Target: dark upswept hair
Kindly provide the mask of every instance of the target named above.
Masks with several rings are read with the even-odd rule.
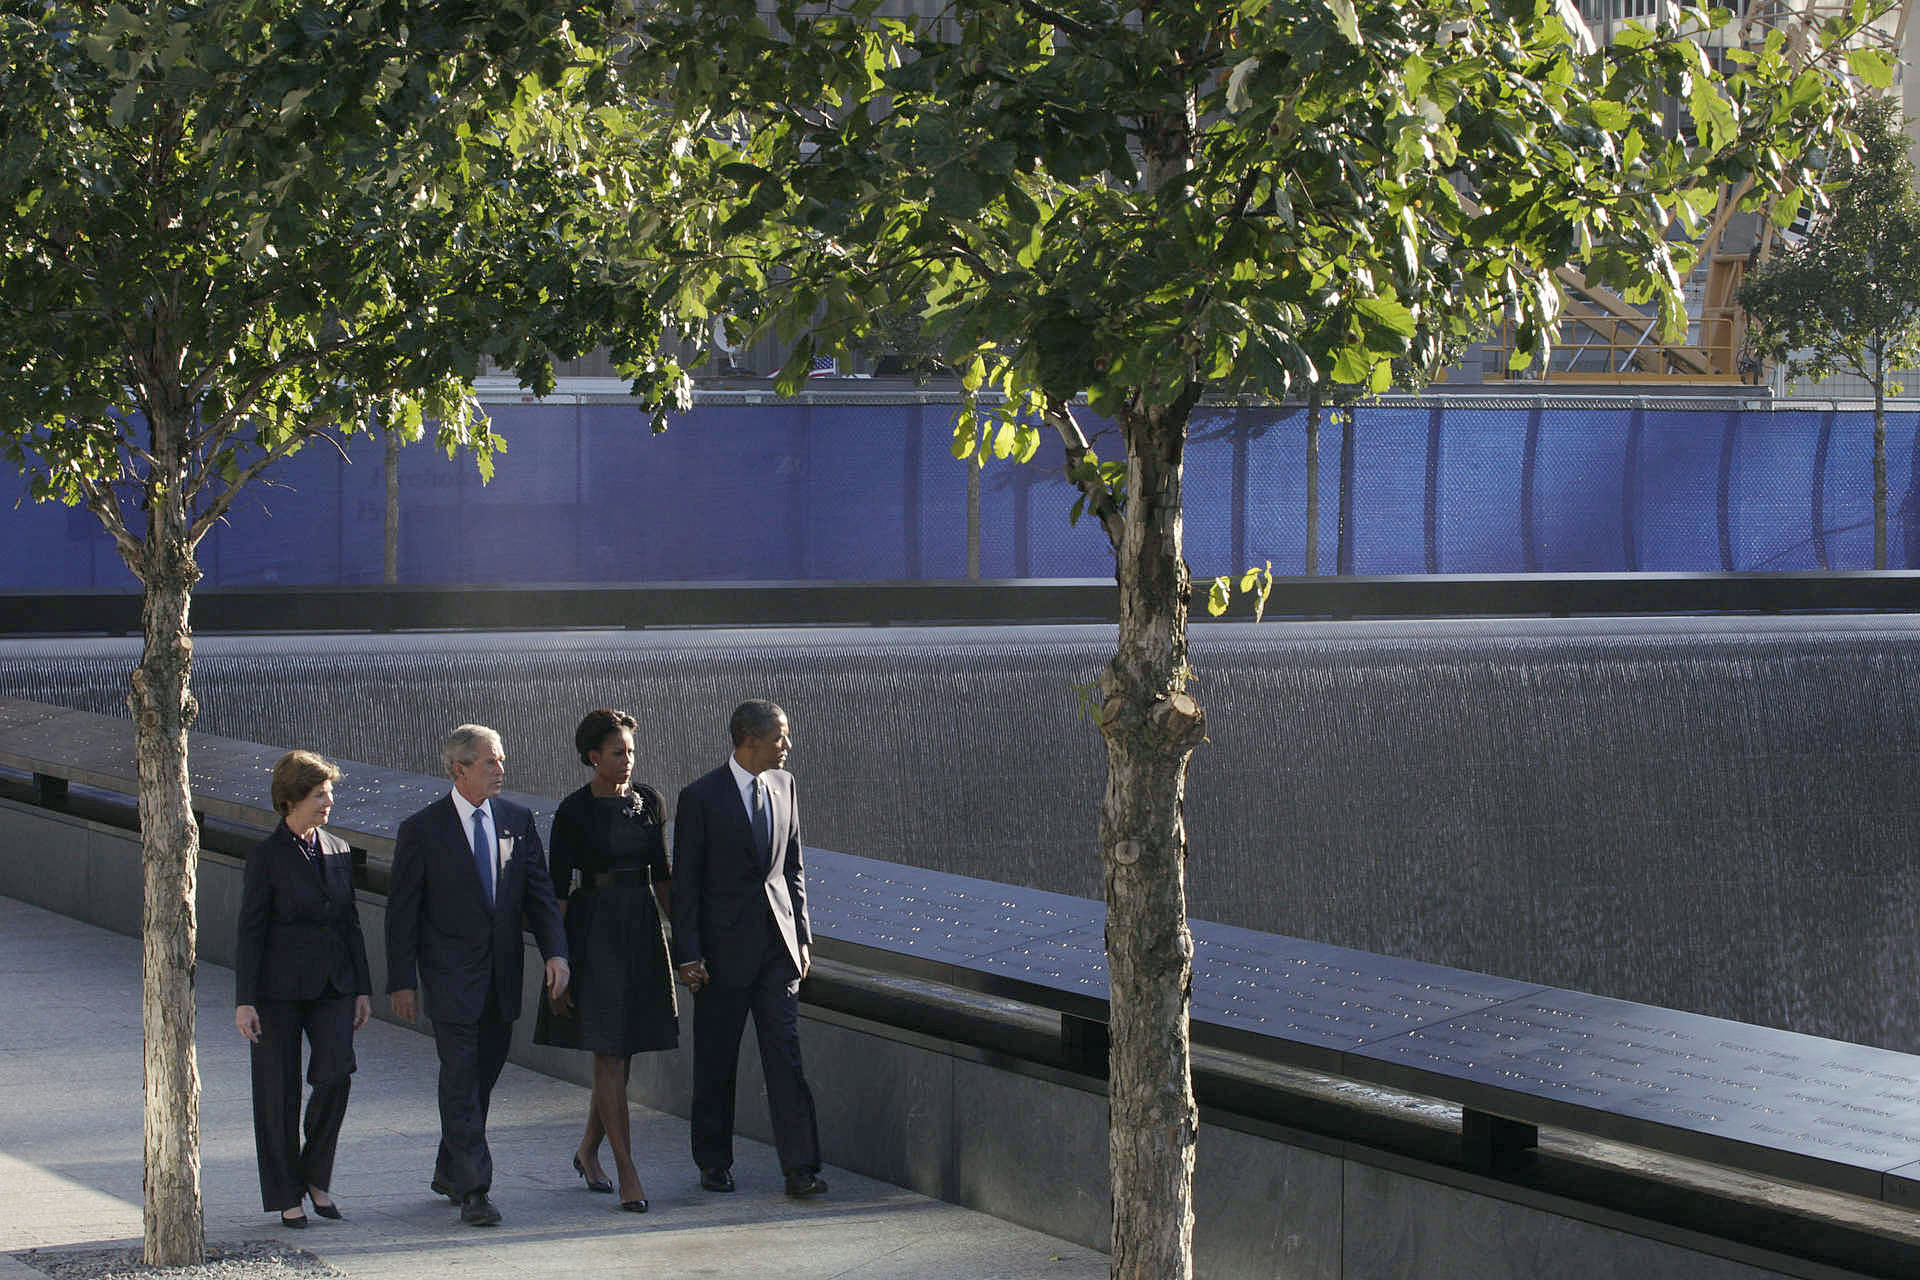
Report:
[[[591,766],[590,753],[599,748],[609,735],[621,729],[632,731],[638,726],[633,716],[622,711],[606,708],[591,710],[579,724],[574,735],[574,743],[582,764]]]
[[[321,785],[341,779],[344,775],[340,769],[316,753],[304,750],[294,750],[285,754],[276,762],[271,775],[270,798],[277,813],[284,818],[295,804],[299,804]]]
[[[733,711],[729,721],[729,732],[732,744],[737,748],[750,738],[760,738],[769,736],[777,731],[778,721],[786,715],[782,708],[772,701],[761,699],[754,699],[742,703]]]

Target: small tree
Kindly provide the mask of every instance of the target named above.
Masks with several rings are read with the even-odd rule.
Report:
[[[1753,345],[1764,357],[1779,362],[1790,380],[1852,374],[1872,386],[1874,400],[1872,463],[1873,568],[1887,569],[1886,395],[1900,391],[1892,373],[1920,362],[1920,200],[1898,100],[1889,96],[1862,101],[1848,121],[1858,141],[1835,157],[1825,176],[1832,189],[1830,202],[1813,217],[1808,237],[1750,275],[1737,294],[1754,327]],[[1783,211],[1789,218],[1797,202]]]
[[[372,422],[413,441],[433,419],[442,447],[472,453],[487,478],[497,444],[470,391],[483,354],[545,391],[552,363],[609,338],[640,374],[636,387],[664,407],[685,383],[674,367],[644,358],[659,325],[633,281],[639,261],[610,257],[581,214],[617,203],[625,215],[661,221],[680,191],[646,190],[634,175],[685,143],[651,129],[647,111],[580,110],[573,97],[609,83],[593,32],[540,4],[514,11],[510,29],[483,6],[422,2],[0,0],[0,372],[0,446],[38,498],[83,505],[99,519],[143,589],[143,653],[131,681],[144,867],[145,1261],[162,1267],[198,1263],[203,1257],[193,1013],[196,835],[187,768],[195,549],[252,482],[313,439],[351,434]]]

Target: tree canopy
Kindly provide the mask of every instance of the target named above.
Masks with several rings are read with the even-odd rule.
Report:
[[[88,502],[130,553],[140,535],[118,486],[140,486],[155,461],[132,422],[190,418],[182,473],[166,479],[194,497],[196,539],[254,476],[316,432],[352,433],[374,416],[414,437],[431,421],[443,446],[470,448],[488,473],[496,441],[466,390],[485,357],[519,373],[537,391],[551,386],[551,364],[606,341],[635,362],[641,390],[663,406],[676,404],[676,373],[647,366],[659,323],[634,302],[634,280],[583,212],[616,205],[632,217],[663,208],[662,166],[642,159],[671,145],[671,124],[643,107],[593,112],[590,79],[606,67],[557,9],[526,15],[516,32],[461,5],[210,1],[185,5],[10,0],[0,8],[0,124],[10,141],[0,172],[0,303],[0,431],[9,459],[31,476],[33,496]]]
[[[1875,433],[1873,449],[1873,568],[1886,569],[1887,494],[1884,399],[1899,390],[1892,374],[1920,362],[1920,199],[1898,99],[1881,96],[1861,103],[1850,117],[1855,143],[1838,148],[1826,177],[1832,188],[1831,201],[1812,216],[1807,237],[1760,267],[1744,282],[1738,297],[1752,319],[1751,344],[1765,358],[1778,362],[1788,380],[1823,379],[1838,373],[1863,378],[1875,393]]]

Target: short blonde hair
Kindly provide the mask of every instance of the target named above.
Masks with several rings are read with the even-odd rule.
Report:
[[[304,800],[321,785],[339,780],[344,776],[342,771],[317,753],[304,750],[294,750],[283,755],[273,768],[270,793],[274,809],[284,818],[293,806]]]

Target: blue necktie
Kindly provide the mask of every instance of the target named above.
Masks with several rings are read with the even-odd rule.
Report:
[[[770,814],[762,780],[757,775],[753,781],[752,793],[753,799],[753,826],[760,847],[763,852],[771,853],[771,837]]]
[[[483,890],[489,905],[493,905],[495,897],[493,848],[487,832],[485,810],[476,808],[473,815],[473,850]]]

